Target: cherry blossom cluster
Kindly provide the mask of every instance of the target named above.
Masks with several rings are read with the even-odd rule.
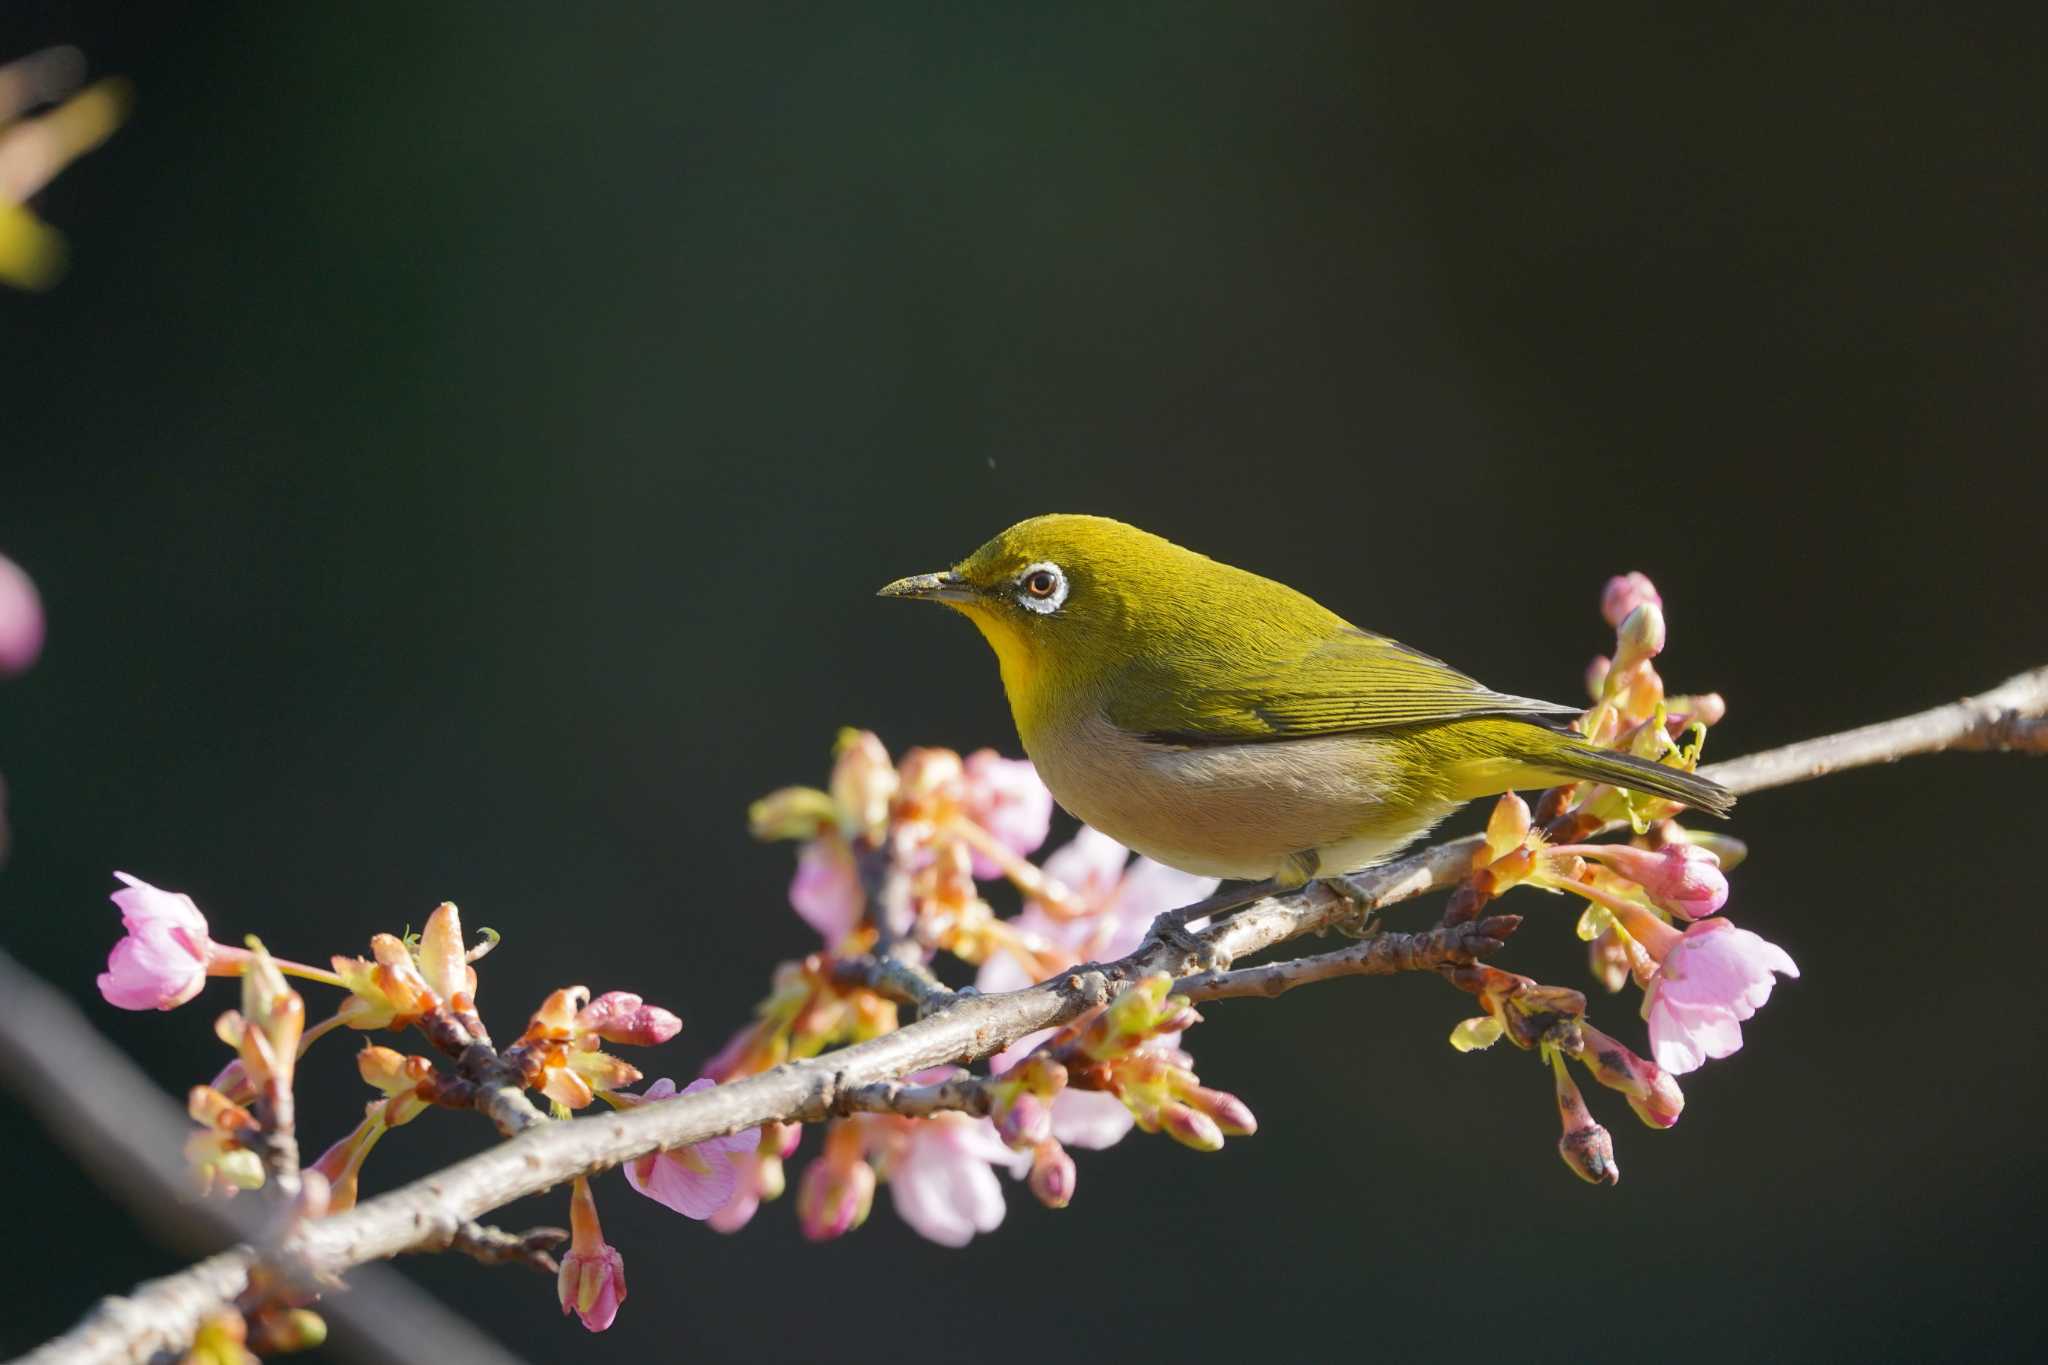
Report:
[[[1518,1046],[1539,1050],[1552,1067],[1564,1132],[1559,1149],[1569,1167],[1588,1180],[1610,1184],[1619,1177],[1609,1133],[1593,1120],[1563,1061],[1579,1061],[1597,1082],[1622,1094],[1643,1123],[1658,1129],[1676,1124],[1685,1101],[1675,1078],[1742,1047],[1741,1027],[1769,998],[1776,975],[1799,975],[1786,951],[1719,915],[1731,895],[1726,874],[1747,852],[1736,838],[1680,826],[1671,801],[1582,782],[1545,792],[1535,812],[1514,792],[1498,798],[1472,876],[1453,899],[1448,918],[1471,918],[1490,899],[1519,884],[1575,896],[1586,902],[1577,923],[1596,980],[1609,995],[1637,985],[1653,1063],[1587,1023],[1585,996],[1479,963],[1467,968],[1461,983],[1476,994],[1487,1012],[1457,1025],[1450,1040],[1461,1051],[1485,1048],[1504,1035]],[[1610,579],[1602,595],[1602,615],[1617,632],[1614,654],[1595,658],[1586,673],[1591,706],[1577,725],[1595,743],[1689,770],[1696,768],[1707,731],[1727,713],[1719,694],[1669,696],[1654,663],[1667,643],[1662,598],[1647,576],[1635,573]],[[1587,841],[1614,822],[1625,822],[1633,836],[1628,843]]]
[[[756,837],[801,841],[789,902],[824,941],[823,951],[782,967],[755,1017],[705,1066],[706,1076],[723,1081],[896,1028],[899,1006],[846,966],[881,956],[944,996],[935,967],[945,957],[975,968],[975,991],[994,992],[1026,987],[1082,962],[1112,960],[1136,949],[1157,915],[1207,896],[1218,885],[1140,857],[1086,825],[1038,865],[1028,860],[1049,838],[1054,802],[1030,764],[983,750],[964,757],[944,749],[913,748],[895,762],[874,734],[848,730],[840,736],[827,789],[787,787],[757,801],[749,814]],[[1007,1207],[998,1171],[1020,1179],[1046,1207],[1064,1208],[1074,1196],[1078,1171],[1069,1149],[1100,1150],[1138,1129],[1208,1151],[1256,1127],[1249,1109],[1233,1096],[1201,1086],[1179,1035],[1200,1018],[1161,974],[1063,1030],[1029,1037],[991,1059],[986,1077],[941,1068],[908,1079],[915,1085],[944,1088],[965,1106],[937,1113],[863,1112],[834,1120],[799,1185],[796,1210],[806,1237],[827,1240],[862,1226],[881,1187],[905,1223],[936,1243],[958,1246],[1001,1225]],[[761,1136],[732,1206],[713,1217],[714,1227],[735,1228],[782,1188],[781,1160],[795,1147],[793,1133]],[[1004,882],[1022,903],[1018,913],[1002,916],[988,896]]]
[[[365,955],[338,955],[322,968],[277,958],[252,937],[239,947],[217,943],[192,899],[123,874],[113,896],[125,926],[98,984],[106,1000],[125,1009],[170,1009],[195,999],[211,976],[240,977],[241,1003],[215,1029],[234,1056],[211,1082],[191,1090],[189,1157],[200,1185],[223,1196],[259,1189],[301,1220],[353,1207],[367,1158],[386,1135],[434,1109],[476,1109],[509,1135],[601,1104],[619,1111],[693,1093],[893,1032],[908,1009],[923,1015],[973,994],[1012,991],[1134,954],[1168,913],[1211,898],[1218,884],[1147,860],[1087,826],[1035,863],[1052,830],[1053,800],[1027,761],[920,747],[894,758],[873,733],[841,733],[825,788],[785,787],[752,804],[752,833],[798,845],[788,904],[819,938],[816,949],[775,967],[753,1017],[708,1056],[688,1084],[644,1075],[613,1048],[666,1044],[681,1029],[677,1016],[630,993],[566,986],[548,994],[509,1045],[495,1045],[478,1011],[478,965],[498,936],[470,941],[453,904],[435,908],[417,935],[374,934]],[[1452,1045],[1468,1052],[1507,1038],[1551,1067],[1565,1162],[1588,1181],[1618,1179],[1611,1135],[1592,1117],[1570,1063],[1618,1094],[1652,1128],[1675,1124],[1685,1103],[1676,1078],[1742,1046],[1741,1026],[1796,967],[1785,952],[1723,916],[1740,842],[1680,825],[1671,802],[1583,782],[1545,792],[1534,809],[1511,793],[1495,804],[1470,874],[1448,902],[1439,941],[1466,925],[1485,946],[1419,961],[1478,998],[1483,1012],[1452,1029]],[[817,1148],[796,1181],[795,1216],[806,1238],[830,1240],[863,1226],[883,1189],[902,1222],[931,1241],[957,1247],[1002,1225],[1008,1176],[1053,1210],[1075,1199],[1078,1152],[1109,1148],[1136,1130],[1210,1152],[1258,1127],[1242,1099],[1202,1083],[1186,1040],[1200,1016],[1169,973],[1134,978],[1063,1026],[1027,1036],[975,1067],[942,1067],[835,1095],[820,1112],[634,1158],[621,1168],[629,1188],[687,1218],[732,1233],[785,1193],[806,1126],[819,1128]],[[1590,741],[1690,770],[1725,706],[1717,695],[1669,696],[1655,665],[1667,638],[1661,599],[1641,574],[1612,580],[1601,603],[1617,646],[1588,670],[1590,704],[1578,726]],[[1638,988],[1651,1058],[1592,1026],[1583,992],[1539,983],[1477,959],[1501,946],[1521,917],[1482,914],[1491,900],[1522,885],[1576,898],[1594,979],[1609,993]],[[495,1248],[555,1271],[560,1306],[593,1332],[609,1327],[627,1296],[622,1254],[605,1240],[589,1175],[571,1181],[568,1228],[538,1244],[484,1228]],[[299,1162],[293,1099],[306,1049],[338,1029],[424,1040],[420,1051],[369,1041],[356,1054],[356,1076],[372,1093],[359,1124],[306,1165]],[[310,1329],[302,1305],[282,1301],[245,1321],[229,1313],[201,1333],[221,1357]],[[334,1013],[312,1025],[289,977],[337,990]]]
[[[187,1108],[196,1126],[186,1151],[200,1189],[222,1195],[268,1189],[295,1219],[319,1219],[354,1207],[365,1162],[384,1136],[435,1108],[483,1110],[508,1133],[603,1101],[621,1107],[674,1093],[673,1082],[659,1081],[638,1095],[626,1092],[643,1074],[606,1046],[648,1046],[670,1041],[682,1027],[676,1015],[625,990],[596,995],[578,985],[551,992],[512,1043],[499,1050],[478,1014],[478,961],[498,942],[491,930],[472,945],[453,903],[436,907],[417,936],[373,935],[367,956],[337,955],[323,968],[273,957],[253,936],[241,948],[214,942],[207,919],[190,897],[117,873],[123,887],[112,894],[125,928],[98,983],[103,998],[120,1008],[170,1010],[197,998],[210,976],[240,977],[241,1003],[218,1018],[214,1032],[235,1054],[214,1079],[191,1089]],[[374,1094],[354,1128],[301,1168],[293,1099],[302,1057],[319,1038],[340,1030],[418,1035],[439,1058],[367,1041],[356,1054],[356,1075]],[[608,1326],[626,1294],[621,1259],[604,1241],[587,1181],[578,1179],[571,1191],[569,1249],[557,1266],[540,1247],[525,1258],[557,1270],[560,1301],[594,1331]],[[231,1313],[209,1323],[195,1347],[225,1361],[246,1359],[255,1349],[281,1350],[285,1325],[303,1346],[319,1339],[304,1308],[285,1303],[246,1323]],[[308,1027],[305,1002],[286,977],[318,983],[341,993],[333,1014]],[[732,1173],[720,1150],[662,1155],[665,1162],[715,1162],[731,1189]],[[642,1192],[660,1196],[631,1168],[626,1177]],[[547,1101],[547,1115],[523,1097],[530,1091]]]

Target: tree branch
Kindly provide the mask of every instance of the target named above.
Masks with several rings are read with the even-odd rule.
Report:
[[[1185,967],[1185,951],[1156,938],[1117,963],[1079,968],[1029,989],[993,995],[961,994],[927,1016],[891,1033],[808,1061],[627,1111],[536,1127],[471,1158],[324,1220],[301,1226],[276,1246],[239,1248],[141,1288],[130,1300],[108,1300],[71,1333],[26,1359],[92,1363],[143,1360],[154,1350],[182,1348],[205,1313],[243,1294],[255,1266],[279,1283],[310,1288],[362,1263],[455,1240],[463,1225],[507,1203],[659,1149],[688,1145],[771,1121],[816,1122],[865,1104],[868,1095],[924,1067],[987,1057],[1034,1031],[1068,1022],[1140,976]],[[2015,678],[1985,694],[1905,718],[1712,766],[1703,771],[1741,795],[1920,753],[1991,748],[2041,752],[2042,717],[2048,716],[2048,667]],[[1200,938],[1223,964],[1455,882],[1468,873],[1478,837],[1450,841],[1345,879],[1347,895],[1319,882],[1286,894],[1263,897],[1203,931]],[[1219,969],[1189,983],[1206,996],[1277,994],[1305,981],[1423,967],[1454,968],[1456,950],[1469,957],[1499,917],[1464,926],[1368,942],[1325,956],[1236,973]],[[879,967],[868,985],[916,995],[930,987]]]

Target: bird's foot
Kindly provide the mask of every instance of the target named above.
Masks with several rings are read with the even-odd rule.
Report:
[[[1384,927],[1376,912],[1380,908],[1376,902],[1357,888],[1343,874],[1321,878],[1321,883],[1350,907],[1350,913],[1332,926],[1343,936],[1362,940],[1378,935]]]
[[[1214,946],[1178,922],[1169,922],[1169,916],[1162,915],[1153,925],[1151,935],[1162,945],[1178,955],[1177,969],[1171,973],[1176,977],[1219,969],[1223,960]]]

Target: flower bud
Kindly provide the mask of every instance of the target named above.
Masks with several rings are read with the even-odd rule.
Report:
[[[827,1155],[813,1160],[803,1173],[797,1195],[797,1211],[803,1236],[812,1241],[832,1240],[861,1226],[870,1214],[877,1181],[873,1167],[866,1160],[838,1161]]]
[[[1497,800],[1489,817],[1484,837],[1489,863],[1521,847],[1527,837],[1531,827],[1531,818],[1528,806],[1517,793],[1511,791],[1504,794]]]
[[[248,1345],[260,1355],[288,1354],[318,1348],[327,1340],[327,1328],[323,1318],[315,1312],[301,1308],[262,1311],[250,1323]]]
[[[1604,698],[1605,683],[1611,668],[1611,660],[1605,655],[1596,655],[1588,664],[1584,671],[1584,689],[1592,701],[1599,702]]]
[[[824,829],[836,825],[840,810],[831,796],[812,787],[786,787],[752,802],[748,809],[749,832],[756,839],[766,841],[815,838]]]
[[[1563,1130],[1558,1146],[1560,1156],[1574,1173],[1590,1183],[1615,1184],[1619,1177],[1618,1166],[1614,1159],[1611,1134],[1594,1120],[1564,1065],[1562,1058],[1553,1052],[1556,1099]]]
[[[467,956],[458,909],[452,902],[443,902],[429,915],[419,940],[417,958],[421,976],[443,1004],[458,1009],[472,1008],[477,975],[467,964]],[[465,997],[460,1005],[455,1003],[458,996]]]
[[[1656,1128],[1667,1128],[1677,1123],[1684,1106],[1684,1096],[1674,1077],[1653,1063],[1641,1057],[1616,1040],[1582,1021],[1580,1030],[1585,1046],[1578,1058],[1599,1083],[1622,1094],[1644,1124]]]
[[[1610,923],[1588,942],[1588,956],[1590,973],[1608,994],[1618,993],[1630,978],[1632,964],[1628,940]]]
[[[1014,1088],[1008,1096],[998,1100],[990,1115],[999,1137],[1011,1148],[1021,1150],[1035,1147],[1050,1139],[1052,1130],[1051,1107],[1039,1096],[1028,1089]]]
[[[1210,1116],[1182,1103],[1175,1102],[1164,1105],[1159,1114],[1161,1128],[1174,1140],[1197,1151],[1212,1152],[1220,1149],[1224,1144],[1224,1135],[1219,1125]]]
[[[1077,1181],[1077,1165],[1059,1142],[1048,1138],[1035,1148],[1028,1180],[1029,1188],[1044,1206],[1055,1209],[1066,1208],[1073,1197]]]
[[[1257,1129],[1256,1118],[1244,1102],[1232,1094],[1197,1085],[1185,1088],[1182,1092],[1183,1099],[1213,1120],[1222,1134],[1231,1137],[1253,1136]]]
[[[624,1045],[654,1045],[667,1042],[682,1029],[682,1020],[670,1011],[644,1002],[637,994],[614,990],[594,999],[577,1014],[574,1023],[575,1032],[595,1035],[609,1042]]]
[[[1621,624],[1618,634],[1616,652],[1607,682],[1610,690],[1615,680],[1629,677],[1636,669],[1661,653],[1666,641],[1666,626],[1661,610],[1656,604],[1646,602],[1633,610]]]
[[[1618,628],[1629,615],[1639,607],[1647,603],[1661,608],[1662,602],[1661,596],[1650,579],[1642,573],[1633,571],[1627,574],[1610,578],[1603,588],[1601,599],[1601,614],[1609,626]]]
[[[578,1176],[573,1184],[571,1208],[572,1248],[561,1258],[557,1289],[563,1313],[575,1312],[586,1329],[596,1333],[610,1328],[627,1293],[621,1254],[604,1240],[587,1178]]]
[[[872,732],[842,729],[835,747],[835,762],[829,785],[840,828],[848,838],[864,838],[872,844],[878,844],[886,830],[891,805],[899,788],[898,776],[884,745]]]

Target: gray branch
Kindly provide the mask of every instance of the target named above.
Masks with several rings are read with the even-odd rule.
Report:
[[[655,1104],[531,1129],[471,1158],[324,1220],[302,1226],[275,1246],[237,1248],[95,1309],[80,1326],[26,1359],[80,1365],[145,1360],[153,1350],[182,1348],[205,1313],[241,1295],[258,1264],[280,1283],[310,1287],[359,1265],[420,1247],[454,1243],[464,1225],[507,1203],[659,1149],[692,1144],[771,1121],[817,1122],[856,1106],[863,1087],[887,1084],[925,1067],[985,1058],[1031,1032],[1068,1022],[1139,977],[1164,969],[1180,975],[1188,956],[1166,939],[1155,939],[1119,962],[1082,967],[1029,989],[994,995],[962,995],[898,1031],[814,1059]],[[1985,747],[2041,752],[2042,718],[2048,715],[2048,669],[2042,667],[1976,697],[1889,722],[1716,765],[1703,771],[1740,795],[1916,754]],[[1348,895],[1321,883],[1257,900],[1207,928],[1199,937],[1221,965],[1455,882],[1468,873],[1478,838],[1454,840],[1344,879]],[[1378,970],[1370,941],[1326,956],[1323,965],[1282,964],[1271,978],[1222,971],[1198,978],[1210,993],[1263,994],[1288,989],[1289,973],[1303,981]],[[917,997],[928,985],[898,977],[887,983]]]

